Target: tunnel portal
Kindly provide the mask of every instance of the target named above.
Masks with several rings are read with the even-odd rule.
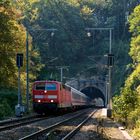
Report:
[[[105,105],[105,97],[103,93],[102,94],[101,90],[95,87],[91,86],[90,86],[88,87],[87,87],[81,90],[81,92],[82,92],[88,96],[89,97],[93,99],[97,99],[101,98],[103,101],[104,107]]]

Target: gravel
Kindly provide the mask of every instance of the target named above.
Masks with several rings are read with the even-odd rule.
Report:
[[[86,122],[72,139],[73,140],[127,140],[119,130],[116,125],[111,119],[107,118],[101,116],[101,112],[102,110],[100,109],[93,115],[91,119]],[[8,131],[0,132],[0,140],[16,140],[26,135],[33,133],[37,131],[45,128],[59,121],[78,113],[80,111],[72,113],[57,117],[55,117],[45,120],[30,124],[31,125],[28,125],[16,128]],[[65,126],[61,127],[60,128],[55,130],[53,135],[55,135],[55,139],[52,137],[50,140],[59,140],[60,138],[56,136],[63,132],[64,131],[68,131],[74,128],[72,127],[74,126],[70,125]]]

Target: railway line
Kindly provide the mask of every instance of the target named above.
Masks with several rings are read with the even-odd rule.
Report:
[[[69,123],[74,123],[74,125],[72,129],[68,131],[68,134],[66,131],[66,134],[64,133],[61,138],[63,140],[67,140],[72,138],[78,131],[82,126],[84,124],[94,115],[97,110],[92,111],[89,115],[89,113],[85,114],[81,117],[79,118],[81,119],[77,118],[76,120],[72,120],[75,122],[71,122]]]
[[[69,139],[75,134],[75,133],[82,125],[83,124],[96,112],[96,110],[92,111],[86,110],[85,112],[85,110],[81,112],[71,117],[66,118],[63,120],[57,122],[52,125],[41,130],[29,135],[19,139],[20,140],[38,139],[38,138],[42,140],[46,139],[48,137],[52,137],[50,136],[54,131],[54,133],[59,129],[57,128],[64,127],[66,125],[71,125],[71,124],[75,126],[78,126],[71,129],[73,130],[69,131],[66,131],[66,134],[63,133],[62,137],[60,133],[59,135],[57,133],[57,138],[59,137],[60,140],[60,138],[64,140]],[[90,115],[88,116],[88,115],[90,111]],[[86,117],[87,115],[88,117]]]
[[[57,129],[58,127],[63,126],[68,123],[71,124],[74,120],[78,120],[78,118],[80,118],[88,112],[94,109],[84,109],[75,112],[66,114],[61,116],[53,117],[52,116],[47,118],[40,118],[39,117],[40,121],[36,119],[35,118],[32,122],[24,123],[22,122],[21,124],[16,127],[15,124],[11,124],[10,128],[6,128],[1,131],[0,132],[0,140],[13,140],[36,139],[37,137],[41,137],[42,138],[45,134],[45,138],[48,134],[49,133]],[[76,124],[73,125],[76,126]],[[11,129],[14,128],[16,129]]]
[[[25,125],[39,121],[43,120],[49,117],[43,117],[39,115],[34,115],[32,116],[26,117],[18,119],[14,119],[2,121],[0,123],[0,132],[3,131],[8,130],[21,126]]]
[[[103,109],[87,108],[89,109],[85,109],[79,110],[75,112],[64,114],[60,116],[52,116],[45,119],[43,118],[42,120],[38,121],[38,120],[31,123],[24,124],[22,125],[21,123],[20,127],[15,127],[15,129],[12,129],[12,123],[11,125],[11,129],[6,129],[2,131],[0,131],[0,140],[32,140],[30,139],[37,140],[61,140],[67,140],[71,139],[73,140],[82,139],[86,140],[90,139],[95,140],[112,140],[116,138],[119,140],[126,140],[125,136],[122,133],[112,121],[107,118],[103,118],[101,117],[102,115]]]

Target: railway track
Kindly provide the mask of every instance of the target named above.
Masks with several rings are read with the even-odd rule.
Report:
[[[73,129],[71,130],[73,131],[71,131],[62,138],[62,140],[68,140],[73,137],[82,126],[84,124],[93,116],[96,111],[97,110],[93,111],[90,115],[85,118]]]
[[[39,115],[35,115],[31,116],[18,119],[14,119],[2,121],[0,123],[0,132],[8,130],[21,126],[29,124],[35,122],[40,121],[46,119],[46,117],[42,117]]]
[[[50,138],[50,134],[56,131],[58,127],[64,126],[66,126],[64,125],[68,123],[70,126],[71,122],[75,121],[74,122],[74,126],[77,126],[70,131],[66,131],[68,132],[66,134],[62,134],[64,135],[59,137],[61,137],[61,139],[66,140],[71,138],[79,129],[96,111],[97,110],[92,111],[92,113],[90,113],[90,116],[89,114],[89,110],[87,111],[88,110],[81,112],[80,113],[73,116],[65,119],[54,124],[50,126],[36,132],[21,138],[18,140],[28,140],[35,139],[33,140],[38,139],[43,140],[48,138],[49,136]],[[78,121],[78,125],[77,123]],[[91,112],[91,109],[90,111]],[[58,135],[57,136],[58,138]]]

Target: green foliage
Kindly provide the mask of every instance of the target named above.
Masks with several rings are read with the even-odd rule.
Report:
[[[114,113],[117,118],[122,118],[127,124],[128,128],[133,129],[132,132],[133,136],[139,139],[140,137],[139,133],[140,127],[140,117],[139,119],[140,113],[140,103],[139,105],[140,99],[140,63],[139,65],[140,59],[140,55],[139,57],[140,51],[140,34],[139,36],[140,30],[140,24],[139,26],[140,20],[140,15],[139,17],[140,9],[140,5],[136,7],[133,12],[130,16],[129,18],[130,28],[130,32],[132,33],[131,44],[130,52],[129,53],[132,58],[133,62],[131,65],[131,68],[133,68],[133,72],[131,69],[131,74],[129,75],[128,76],[125,82],[124,86],[121,90],[120,96],[114,97]]]
[[[1,33],[0,34],[0,63],[1,67],[0,72],[0,86],[6,87],[10,86],[14,87],[16,84],[16,78],[17,76],[15,72],[16,72],[16,62],[15,60],[16,56],[16,52],[23,50],[21,49],[23,45],[23,40],[25,36],[23,35],[24,29],[22,25],[18,24],[17,19],[16,21],[17,16],[16,15],[16,11],[13,9],[11,4],[10,1],[6,0],[7,1],[3,1],[3,3],[0,3],[0,17],[1,15],[0,29]]]
[[[9,116],[13,115],[15,108],[16,103],[17,105],[17,91],[13,89],[4,89],[2,90],[1,88],[0,93],[0,109],[1,107],[0,112],[0,117],[1,119]]]
[[[1,107],[0,114],[0,119],[2,119],[9,116],[13,115],[13,112],[11,111],[13,111],[10,106],[7,102],[8,101],[4,100],[0,103],[0,109]]]
[[[113,103],[113,107],[115,115],[119,117],[118,118],[122,121],[126,121],[124,122],[128,123],[128,116],[132,110],[133,111],[136,107],[136,106],[138,103],[137,97],[137,93],[136,93],[133,91],[127,88],[125,88],[121,90],[121,94],[119,97],[118,94],[115,98],[114,96]]]
[[[7,102],[13,110],[14,108],[17,103],[17,90],[13,89],[2,89],[4,90],[0,90],[0,102],[4,101],[2,100],[7,100]]]
[[[131,129],[138,128],[140,125],[138,122],[140,121],[139,118],[140,114],[140,110],[138,105],[137,108],[129,113],[128,120],[128,122],[129,126],[127,126]]]
[[[16,57],[16,53],[23,53],[24,55],[24,64],[22,68],[21,69],[21,82],[23,87],[25,87],[26,75],[25,71],[26,67],[26,47],[25,49],[26,41],[26,34],[24,26],[19,22],[21,22],[21,18],[24,13],[28,9],[30,9],[32,3],[37,1],[28,1],[27,6],[25,5],[25,1],[17,3],[17,4],[11,2],[7,0],[0,4],[0,17],[1,15],[0,29],[1,33],[0,34],[0,63],[1,67],[0,72],[0,86],[2,87],[6,86],[7,87],[13,87],[17,86],[17,75]],[[31,64],[32,67],[30,73],[30,78],[31,80],[35,79],[37,75],[37,71],[39,71],[42,66],[43,65],[39,65],[40,62],[39,55],[38,51],[31,46],[31,37],[28,38],[29,42],[29,61],[31,60],[32,63]],[[16,10],[16,6],[20,7],[19,8],[19,9]],[[36,69],[34,69],[33,65],[36,65]],[[24,5],[25,7],[25,9],[21,9],[23,8]],[[25,88],[22,89],[25,90]],[[14,8],[13,6],[14,4]]]
[[[133,120],[132,115],[129,114],[136,109],[137,109],[139,101],[139,91],[136,89],[138,88],[140,83],[139,84],[140,78],[139,80],[140,74],[140,64],[127,79],[124,86],[121,90],[120,96],[114,97],[114,110],[116,114],[124,120],[128,122],[129,121]],[[128,121],[128,117],[129,115],[129,119]]]
[[[103,0],[99,1],[92,0],[88,1],[80,0],[82,1],[76,0],[69,0],[67,1],[63,0],[59,1],[51,0],[46,1],[42,0],[38,3],[33,4],[31,11],[36,8],[38,12],[38,17],[30,22],[28,19],[30,19],[30,16],[24,20],[28,28],[32,27],[34,29],[49,29],[56,28],[55,36],[52,37],[50,31],[36,31],[32,32],[33,40],[34,43],[40,52],[41,56],[41,62],[46,66],[41,70],[39,78],[48,77],[44,75],[46,70],[46,75],[51,74],[48,68],[50,64],[49,61],[54,57],[58,57],[58,61],[54,61],[52,65],[69,65],[73,69],[70,73],[69,77],[76,75],[78,72],[85,71],[85,67],[87,67],[87,63],[91,64],[88,59],[87,56],[103,55],[108,52],[108,32],[104,32],[96,31],[94,33],[94,40],[92,35],[89,39],[87,36],[85,30],[86,27],[112,27],[115,19],[110,13],[112,2],[110,1],[107,2]],[[79,69],[74,67],[78,65]],[[94,72],[91,74],[97,74]]]
[[[26,83],[26,47],[25,49],[27,39],[25,38],[27,37],[26,33],[25,28],[22,23],[22,20],[28,15],[25,15],[28,9],[29,11],[30,9],[32,4],[36,2],[36,0],[32,0],[27,3],[24,1],[20,1],[16,2],[8,0],[3,0],[1,1],[0,2],[0,20],[1,18],[0,27],[0,67],[1,65],[0,74],[0,88],[3,89],[12,88],[17,89],[18,83],[17,85],[18,77],[18,72],[16,64],[16,54],[19,53],[23,53],[24,60],[23,67],[22,66],[20,70],[21,72],[20,78],[21,76],[21,93],[25,93]],[[0,103],[1,108],[0,117],[4,117],[12,114],[14,110],[15,104],[17,104],[17,92],[8,90],[3,90],[5,91],[0,91],[0,97],[1,105]],[[37,78],[38,72],[42,67],[40,63],[40,59],[39,54],[37,49],[33,49],[33,45],[32,47],[31,43],[32,39],[29,35],[28,41],[29,39],[29,63],[30,61],[29,66],[31,67],[29,71],[29,76],[30,80],[33,80]],[[36,13],[35,8],[32,14],[31,13],[32,19]],[[23,99],[25,99],[25,94],[24,94],[23,95]]]
[[[130,31],[132,34],[131,42],[131,46],[130,53],[129,53],[132,58],[134,62],[135,63],[133,64],[138,63],[140,62],[140,52],[139,54],[140,50],[140,34],[139,36],[140,30],[140,24],[139,26],[140,18],[140,13],[139,15],[140,9],[140,5],[138,6],[134,9],[134,11],[131,15],[129,19],[130,25]]]
[[[130,131],[132,135],[135,139],[140,139],[140,132],[139,134],[140,130],[140,119],[138,119],[135,124],[136,124],[135,127],[136,128],[134,128]],[[140,115],[138,112],[137,115]]]
[[[115,64],[113,70],[113,78],[112,76],[113,83],[112,85],[114,90],[116,91],[114,92],[119,92],[120,90],[120,86],[121,88],[124,84],[124,83],[126,76],[132,72],[132,69],[129,65],[128,67],[128,62],[131,62],[132,61],[129,55],[128,54],[130,46],[129,47],[129,42],[120,40],[116,40],[118,41],[115,41],[113,45],[113,50],[112,48],[114,55],[115,53]],[[116,83],[118,84],[115,84]]]

